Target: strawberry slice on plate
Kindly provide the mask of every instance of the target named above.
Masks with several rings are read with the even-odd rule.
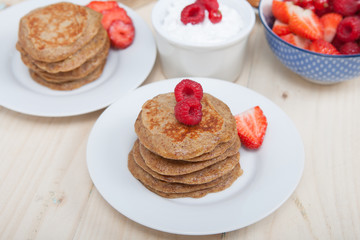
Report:
[[[262,145],[267,128],[268,123],[266,118],[262,110],[258,105],[254,107],[234,116],[236,121],[237,129],[241,142],[243,146],[249,149],[258,149]]]
[[[103,15],[102,22],[101,20],[103,27],[107,30],[108,30],[113,21],[120,20],[122,21],[126,24],[132,24],[132,20],[131,19],[127,14],[126,10],[120,7],[116,7],[111,9],[105,10],[101,12]]]
[[[322,39],[324,35],[323,25],[322,24],[319,17],[312,11],[308,9],[304,9],[300,7],[296,6],[295,5],[292,9],[292,14],[289,20],[289,27],[292,32],[297,35],[308,39],[313,40]]]
[[[127,24],[120,20],[115,20],[110,26],[108,30],[108,34],[111,41],[112,46],[116,48],[124,49],[131,45],[134,39],[135,35],[135,29],[133,25],[134,24]]]
[[[92,1],[86,6],[98,12],[102,12],[102,11],[118,7],[118,3],[115,1]]]

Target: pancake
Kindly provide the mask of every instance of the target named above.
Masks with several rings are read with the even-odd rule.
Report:
[[[134,144],[132,152],[135,162],[144,170],[155,178],[164,181],[173,183],[194,184],[202,184],[210,182],[230,172],[235,166],[235,165],[239,163],[240,154],[238,153],[212,165],[198,171],[187,174],[174,176],[168,176],[159,174],[151,170],[146,164],[140,153],[139,146],[139,141],[137,140]]]
[[[71,3],[65,2],[53,4],[44,7],[35,9],[20,19],[18,36],[20,45],[33,59],[46,62],[55,62],[60,61],[70,56],[88,43],[98,32],[101,27],[101,22],[102,14],[95,11],[89,8]]]
[[[176,160],[166,159],[160,156],[153,153],[147,149],[140,143],[140,153],[145,163],[150,169],[159,174],[164,175],[181,175],[186,174],[200,170],[221,161],[230,156],[234,155],[239,152],[240,144],[240,140],[236,135],[235,141],[232,142],[232,146],[229,148],[221,155],[209,160],[196,162],[192,162]]]
[[[202,184],[191,185],[178,183],[169,183],[155,178],[145,171],[139,166],[138,166],[134,160],[132,152],[130,152],[128,158],[128,168],[134,177],[140,181],[141,183],[154,189],[166,193],[183,193],[196,191],[213,187],[219,184],[229,178],[231,174],[236,170],[234,169],[230,172],[208,183]]]
[[[76,80],[85,77],[95,70],[99,66],[103,63],[107,57],[109,50],[110,44],[109,40],[102,50],[94,57],[90,59],[80,66],[79,67],[67,72],[51,73],[46,72],[36,66],[31,60],[25,52],[25,54],[21,54],[21,58],[25,65],[29,68],[35,72],[42,78],[47,81],[51,82],[58,83]]]
[[[217,185],[209,188],[191,192],[179,193],[168,193],[156,190],[157,189],[152,188],[149,186],[145,185],[146,188],[160,196],[167,198],[185,198],[183,197],[199,198],[203,197],[208,194],[217,192],[222,191],[228,188],[235,182],[238,177],[242,175],[243,172],[240,167],[240,164],[237,164],[234,168],[229,174],[229,177],[224,180]]]
[[[229,141],[218,144],[212,151],[208,152],[196,157],[190,159],[186,159],[182,161],[187,161],[194,162],[203,161],[207,160],[212,159],[221,155],[222,154],[229,148],[233,145],[238,138],[238,136],[237,131],[234,135],[234,137]],[[179,161],[181,161],[180,159]],[[240,149],[240,146],[239,147]]]
[[[59,83],[63,82],[76,80],[85,77],[95,70],[98,67],[102,64],[103,64],[107,57],[109,52],[110,45],[110,41],[107,41],[107,43],[101,51],[94,57],[90,59],[83,64],[79,67],[75,69],[68,72],[61,72],[53,74],[52,73],[42,72],[37,72],[39,76],[40,76],[45,80],[51,82]]]
[[[39,61],[32,59],[30,55],[23,49],[19,43],[16,44],[16,48],[21,52],[23,62],[31,69],[37,72],[44,71],[42,72],[52,73],[67,72],[75,69],[79,67],[87,61],[92,58],[101,53],[101,51],[105,51],[110,45],[107,33],[105,29],[101,27],[98,34],[86,45],[73,54],[69,57],[61,61],[53,62],[47,62]]]
[[[203,117],[201,121],[198,125],[192,126],[185,125],[176,120],[174,113],[174,108],[176,104],[174,93],[168,93],[166,94],[161,94],[144,103],[135,123],[135,131],[142,144],[151,151],[165,158],[177,160],[184,160],[191,161],[191,159],[214,150],[219,144],[230,141],[236,133],[236,125],[235,120],[228,106],[220,100],[205,92],[201,101]]]
[[[77,89],[78,88],[84,85],[94,81],[101,76],[106,61],[105,59],[104,63],[87,76],[83,78],[74,81],[70,81],[62,83],[57,83],[49,82],[40,77],[37,73],[30,69],[29,68],[30,75],[36,82],[42,85],[52,89],[55,90],[60,90],[64,91]]]

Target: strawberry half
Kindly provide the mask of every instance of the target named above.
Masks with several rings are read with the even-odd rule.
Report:
[[[296,6],[294,6],[292,12],[292,14],[289,21],[289,27],[291,31],[295,34],[308,39],[313,40],[322,39],[324,35],[323,26],[321,22],[319,17],[312,11],[308,9],[304,9],[300,7]]]
[[[275,18],[286,24],[289,22],[290,17],[292,13],[292,9],[295,5],[294,6],[293,2],[289,1],[284,2],[284,1],[273,0],[272,7],[272,12]]]
[[[292,32],[290,30],[288,24],[286,24],[277,19],[276,19],[272,28],[273,32],[277,35],[280,36],[286,35]]]
[[[134,24],[127,24],[120,20],[115,20],[110,26],[108,30],[108,33],[112,46],[116,48],[124,49],[130,46],[132,43],[134,39],[135,35],[135,29],[133,25]]]
[[[102,24],[105,29],[108,30],[110,26],[114,21],[119,20],[120,20],[126,24],[132,24],[132,20],[131,19],[127,14],[126,10],[120,7],[115,7],[117,8],[114,8],[102,11],[103,17],[101,21]]]
[[[101,11],[107,10],[118,7],[118,3],[115,1],[92,1],[86,6],[98,12],[103,12]]]
[[[341,15],[337,13],[327,13],[320,17],[320,21],[322,22],[324,29],[324,40],[326,40],[328,42],[332,42],[336,34],[337,28],[339,24],[343,18],[342,15]]]
[[[263,112],[259,106],[257,106],[252,108],[234,116],[236,121],[237,129],[242,145],[247,148],[252,149],[258,149],[262,145],[267,128],[268,123],[266,118]]]
[[[280,38],[289,43],[293,45],[303,49],[307,49],[308,50],[311,43],[311,40],[304,38],[303,38],[292,33],[289,33],[289,34],[281,36]]]
[[[318,40],[312,42],[309,48],[310,51],[313,51],[318,53],[334,55],[338,55],[340,54],[338,50],[330,43],[322,39],[318,39]]]

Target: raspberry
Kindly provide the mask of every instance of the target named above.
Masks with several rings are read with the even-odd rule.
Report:
[[[179,102],[185,98],[194,97],[199,100],[200,102],[203,96],[203,90],[201,84],[198,83],[189,79],[185,79],[176,85],[176,86],[174,90],[175,96],[176,101]]]
[[[193,97],[188,97],[190,98],[185,98],[177,103],[175,106],[174,111],[176,119],[180,122],[186,125],[191,126],[199,124],[202,118],[202,106],[200,102],[197,98]]]
[[[360,54],[360,46],[355,42],[349,42],[345,43],[345,44],[341,46],[339,50],[341,54],[351,55],[352,54]]]
[[[209,15],[209,20],[213,23],[215,24],[216,23],[220,22],[222,18],[222,14],[221,14],[220,10],[210,10]]]
[[[358,6],[358,0],[334,0],[333,3],[333,7],[335,12],[339,13],[344,16],[349,16],[353,15],[357,12],[359,4]]]
[[[325,9],[329,7],[329,3],[328,0],[314,0],[313,2],[315,9],[319,11],[323,11]]]
[[[212,10],[217,10],[219,9],[219,5],[217,1],[218,0],[198,0],[195,2],[204,6],[209,13]]]
[[[335,37],[331,43],[332,43],[335,48],[339,49],[344,43],[345,42],[341,41],[338,37]]]
[[[185,24],[191,23],[192,25],[197,24],[204,21],[205,15],[205,11],[204,7],[200,4],[196,3],[194,3],[187,6],[182,10],[181,15],[181,21]]]
[[[350,17],[345,17],[339,24],[337,30],[337,36],[341,41],[348,42],[356,41],[360,36],[360,17],[356,16],[352,16]]]

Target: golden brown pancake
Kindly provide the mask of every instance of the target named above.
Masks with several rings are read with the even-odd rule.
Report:
[[[201,101],[203,117],[201,121],[198,125],[192,126],[185,125],[176,120],[174,113],[174,108],[176,104],[174,93],[168,93],[166,94],[161,94],[144,103],[135,124],[135,131],[142,144],[151,151],[165,158],[177,160],[185,160],[190,161],[191,159],[212,151],[221,143],[230,141],[236,133],[236,125],[235,120],[228,106],[220,100],[205,92]]]
[[[141,183],[154,189],[166,193],[183,193],[196,191],[213,187],[219,184],[227,179],[232,175],[235,170],[235,168],[228,173],[208,183],[191,185],[178,183],[169,183],[155,178],[145,171],[139,166],[138,166],[134,160],[132,152],[130,152],[128,158],[128,168],[134,177],[140,181]]]
[[[221,161],[230,156],[234,155],[239,152],[240,144],[240,139],[236,136],[235,140],[230,148],[226,149],[224,153],[212,159],[204,161],[194,162],[166,159],[160,156],[153,153],[147,149],[141,144],[139,144],[140,149],[140,153],[145,163],[150,169],[159,174],[164,175],[181,175],[186,174],[197,171]]]
[[[78,68],[89,60],[93,58],[97,55],[109,48],[110,45],[107,33],[105,29],[101,27],[98,34],[87,44],[72,55],[61,61],[53,62],[45,62],[32,59],[30,55],[22,48],[20,44],[16,44],[16,48],[21,52],[23,62],[30,68],[37,72],[41,71],[46,72],[50,74],[52,73],[67,72]]]
[[[174,176],[168,176],[159,174],[151,170],[146,164],[140,153],[138,139],[134,144],[132,151],[135,162],[144,170],[155,178],[164,181],[173,183],[194,184],[202,184],[210,182],[230,172],[235,166],[235,165],[239,163],[240,154],[238,153],[210,166],[209,166],[198,171],[187,174]]]
[[[167,198],[185,198],[183,197],[199,198],[203,197],[208,194],[217,192],[222,191],[228,188],[235,182],[238,177],[242,175],[243,172],[240,167],[240,164],[237,164],[234,168],[229,174],[229,177],[217,185],[213,187],[192,192],[178,193],[168,193],[156,190],[155,189],[150,187],[151,186],[144,185],[146,188],[160,196]]]
[[[107,58],[110,46],[110,42],[108,40],[107,43],[101,51],[94,57],[90,59],[80,66],[72,70],[67,72],[51,73],[46,72],[35,65],[31,60],[26,53],[21,55],[22,60],[26,66],[35,72],[42,78],[47,81],[56,83],[60,83],[64,82],[77,80],[85,77],[95,70],[97,67],[104,63],[105,59]]]
[[[105,65],[105,62],[87,76],[83,78],[74,81],[70,81],[62,83],[56,83],[47,81],[42,78],[36,73],[30,69],[29,68],[30,75],[36,82],[42,85],[52,89],[55,90],[60,90],[64,91],[73,90],[78,88],[95,80],[100,77],[101,74]]]
[[[60,3],[52,4],[42,8],[38,8],[30,12],[20,19],[18,36],[20,45],[33,59],[46,62],[53,62],[60,61],[72,55],[89,42],[100,30],[102,14],[95,11],[89,8],[71,3],[65,2]]]

